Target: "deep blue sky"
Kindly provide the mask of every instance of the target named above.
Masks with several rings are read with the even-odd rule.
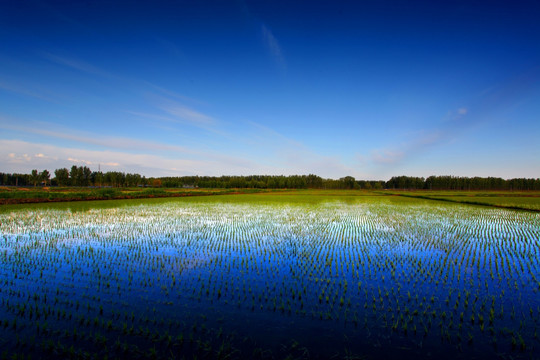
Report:
[[[540,3],[536,1],[453,1],[449,2],[377,1],[326,2],[250,1],[14,1],[0,0],[0,172],[17,172],[83,165],[96,169],[143,173],[147,176],[183,175],[314,174],[335,179],[349,174],[359,179],[387,179],[394,175],[430,176],[446,174],[464,176],[540,177]]]

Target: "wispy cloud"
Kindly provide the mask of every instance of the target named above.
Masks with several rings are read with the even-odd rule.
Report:
[[[272,32],[265,24],[261,24],[261,29],[264,42],[265,46],[267,47],[270,53],[275,61],[280,67],[285,68],[286,66],[285,59],[280,45],[278,41]]]
[[[540,66],[539,65],[526,69],[519,74],[509,78],[496,85],[491,87],[483,92],[479,100],[474,104],[479,113],[490,113],[495,111],[500,112],[502,108],[511,107],[524,101],[532,99],[537,101],[540,84]]]
[[[158,43],[165,49],[176,57],[178,59],[183,60],[187,59],[183,51],[174,43],[173,42],[161,37],[155,37],[155,41]]]
[[[388,176],[396,175],[396,171],[400,172],[402,168],[414,158],[422,154],[430,151],[433,147],[441,145],[449,141],[448,136],[439,130],[434,130],[430,131],[421,131],[409,134],[407,139],[398,144],[371,150],[368,155],[362,154],[357,154],[357,158],[359,165],[363,168],[366,173],[366,178],[384,178]]]
[[[195,110],[186,106],[178,104],[169,104],[161,107],[161,110],[184,122],[187,122],[197,126],[207,126],[216,124],[216,120],[211,117]]]
[[[531,100],[532,96],[536,96],[540,83],[540,65],[527,70],[520,74],[510,78],[479,93],[476,98],[471,99],[466,106],[462,106],[448,112],[439,124],[434,122],[435,126],[431,130],[421,131],[397,145],[372,151],[370,158],[371,162],[383,166],[389,171],[408,161],[422,153],[428,152],[439,146],[449,146],[462,136],[476,128],[493,126],[493,122],[497,117],[494,112],[500,113],[505,110],[513,107],[523,101]]]
[[[267,142],[262,142],[257,146],[240,145],[244,151],[231,151],[228,146],[221,151],[203,151],[125,138],[97,138],[97,134],[89,134],[71,133],[66,129],[62,132],[40,129],[34,125],[34,129],[19,127],[20,131],[31,132],[43,136],[43,142],[32,142],[17,140],[0,139],[0,168],[9,172],[28,172],[33,168],[53,170],[62,167],[68,167],[74,164],[90,166],[94,171],[100,163],[102,170],[116,170],[128,172],[137,172],[149,176],[210,175],[236,175],[267,174],[284,175],[313,173],[325,177],[335,178],[347,175],[360,176],[359,171],[342,163],[340,158],[317,154],[300,143],[264,126],[255,124],[247,132],[238,137],[266,138]],[[57,142],[53,145],[47,139],[69,139],[73,141],[64,145]],[[85,144],[100,145],[97,149],[85,148]]]
[[[171,98],[175,98],[182,101],[191,103],[200,104],[205,104],[199,100],[183,95],[169,89],[154,84],[146,81],[143,81],[144,85],[162,94]]]
[[[286,67],[286,63],[281,46],[275,35],[273,33],[268,26],[267,26],[250,11],[246,1],[242,1],[236,4],[239,8],[240,12],[244,15],[246,19],[254,24],[255,31],[260,31],[262,38],[263,44],[270,54],[275,62],[280,68],[285,69]]]
[[[448,126],[456,126],[456,124],[466,116],[469,114],[469,108],[467,107],[461,107],[447,112],[446,116],[442,119],[443,123],[448,122]]]
[[[265,163],[273,167],[268,168],[269,174],[283,174],[287,175],[296,174],[307,174],[311,173],[330,178],[338,178],[346,175],[359,176],[360,174],[359,169],[347,165],[338,157],[324,155],[314,151],[301,142],[264,125],[251,121],[247,121],[246,127],[248,131],[245,135],[245,139],[238,140],[247,142],[255,149],[267,156]]]
[[[89,150],[76,147],[63,147],[49,144],[33,143],[17,140],[6,140],[0,139],[0,168],[8,172],[21,172],[25,173],[34,168],[41,169],[46,168],[50,171],[63,167],[68,167],[74,164],[83,164],[89,166],[95,171],[100,164],[103,171],[115,170],[129,172],[135,172],[148,176],[166,176],[197,175],[248,174],[253,171],[257,172],[262,169],[255,164],[244,160],[225,156],[217,157],[207,156],[192,159],[179,157],[169,157],[157,154],[136,154],[122,151],[100,150]],[[29,155],[34,153],[45,155],[41,157]]]
[[[137,117],[143,118],[156,121],[174,122],[178,122],[175,119],[168,116],[161,115],[149,113],[134,111],[129,110],[125,110],[126,113],[133,115]]]
[[[0,89],[5,91],[31,97],[50,102],[57,102],[49,96],[45,95],[41,91],[25,87],[18,84],[15,84],[0,80]]]
[[[50,138],[62,139],[85,144],[94,145],[109,149],[119,149],[143,152],[168,151],[178,153],[192,153],[189,149],[179,146],[160,143],[139,139],[109,136],[103,136],[102,134],[86,132],[60,127],[54,124],[45,122],[35,122],[30,125],[16,125],[20,122],[14,119],[10,122],[8,118],[0,116],[0,128],[19,132],[40,135]]]
[[[468,113],[468,109],[464,107],[460,108],[457,111],[458,115],[462,115],[462,116],[467,114]]]
[[[286,174],[315,174],[325,178],[340,178],[349,175],[359,178],[361,177],[361,173],[360,169],[344,164],[341,158],[334,156],[327,156],[316,153],[307,149],[304,152],[292,153],[288,152],[283,154],[287,161],[285,163],[287,166]]]
[[[133,108],[125,111],[133,115],[149,119],[156,121],[188,125],[212,132],[219,133],[219,125],[222,125],[220,121],[214,117],[204,113],[194,107],[194,105],[205,105],[201,101],[175,93],[176,92],[149,83],[145,83],[146,89],[150,88],[156,91],[147,91],[144,95],[145,100],[144,104],[144,110],[140,111]]]
[[[168,158],[181,159],[187,161],[210,162],[216,164],[227,164],[232,169],[242,169],[243,173],[252,173],[247,169],[259,167],[256,163],[242,156],[231,156],[226,152],[220,151],[202,150],[198,148],[192,148],[159,142],[148,141],[143,139],[111,136],[103,136],[102,134],[86,132],[58,126],[47,122],[34,122],[24,125],[16,125],[22,122],[16,119],[0,116],[0,128],[15,133],[40,135],[45,143],[49,143],[58,139],[70,141],[63,145],[58,144],[54,146],[56,154],[63,149],[72,149],[76,147],[80,152],[92,154],[98,152],[102,153],[121,154],[125,158],[133,158],[138,155],[147,160],[144,156],[167,159]],[[38,162],[52,159],[47,151],[34,151],[26,150],[17,152],[16,158],[19,162],[23,160],[32,159]],[[68,151],[63,158],[76,163],[97,164],[96,160],[83,156],[78,156]],[[123,163],[112,155],[105,162],[101,157],[98,161],[102,164],[110,163],[119,166]],[[97,146],[97,149],[86,149],[86,145]],[[35,156],[23,157],[23,154],[34,154],[39,154]],[[205,172],[197,174],[208,174],[209,168],[204,168]],[[220,165],[215,169],[221,169],[230,174]],[[41,144],[45,147],[50,145]],[[136,162],[131,165],[137,166]]]
[[[57,64],[61,65],[83,72],[94,75],[98,75],[104,77],[115,77],[114,75],[89,63],[82,60],[68,57],[61,56],[49,53],[44,53],[43,56],[47,59]]]
[[[405,152],[398,150],[385,149],[383,150],[373,150],[371,158],[375,163],[384,164],[395,164],[402,160],[405,156]]]
[[[253,121],[247,121],[246,125],[250,126],[252,131],[251,135],[247,140],[254,144],[261,144],[261,142],[266,143],[279,144],[280,149],[285,144],[290,146],[303,147],[301,143],[291,138],[284,135],[269,127]]]

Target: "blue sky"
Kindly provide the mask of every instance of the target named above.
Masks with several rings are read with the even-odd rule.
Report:
[[[393,1],[308,2],[274,1],[28,1],[0,1],[0,172],[17,172],[85,165],[93,170],[135,172],[149,176],[283,174],[316,174],[326,178],[387,179],[395,175],[427,176],[432,175],[523,177],[540,177],[540,4],[535,1],[476,2],[472,1],[433,2]]]

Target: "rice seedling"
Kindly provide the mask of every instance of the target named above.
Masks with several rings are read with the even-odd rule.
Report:
[[[311,354],[341,353],[339,335],[358,338],[377,337],[380,346],[390,352],[409,347],[432,347],[436,343],[442,358],[461,351],[478,356],[478,349],[513,352],[507,356],[529,358],[535,350],[540,311],[533,306],[539,290],[540,220],[535,213],[434,203],[410,199],[348,198],[331,197],[298,201],[249,196],[242,198],[126,202],[110,207],[73,210],[62,207],[30,207],[0,212],[0,297],[5,313],[0,321],[0,335],[16,343],[15,330],[29,353],[29,332],[44,338],[43,347],[59,348],[57,336],[72,328],[63,336],[73,342],[53,351],[82,356],[86,351],[97,350],[100,357],[126,355],[166,357],[180,349],[186,357],[251,355],[256,347],[266,354],[279,352],[274,337],[294,338],[304,345],[320,329],[332,330],[331,346],[311,343],[304,348]],[[376,346],[367,342],[350,346],[357,353]],[[254,327],[259,321],[269,325],[264,328]],[[13,355],[17,348],[8,347],[7,354]],[[496,336],[506,328],[508,336]]]

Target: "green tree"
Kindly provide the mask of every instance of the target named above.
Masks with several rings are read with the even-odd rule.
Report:
[[[342,184],[343,188],[348,189],[353,189],[355,186],[355,178],[351,176],[347,176],[345,177],[340,179],[340,181]]]
[[[104,178],[103,172],[99,171],[98,172],[94,172],[92,175],[92,180],[95,186],[99,186],[100,188],[103,184]]]
[[[30,180],[34,186],[35,187],[40,180],[40,174],[39,174],[37,169],[35,169],[31,171]]]
[[[321,188],[322,186],[322,178],[318,176],[313,174],[309,174],[307,177],[306,181],[308,188]]]
[[[59,186],[67,186],[69,182],[69,172],[67,168],[63,168],[59,169],[56,169],[54,173],[55,173],[55,179]]]
[[[70,181],[72,186],[78,186],[80,185],[80,181],[79,170],[77,166],[73,165],[71,168],[69,175],[71,181]]]
[[[85,166],[81,169],[79,169],[79,170],[81,177],[81,185],[84,186],[89,186],[90,184],[92,172],[91,169]]]
[[[40,180],[44,182],[45,186],[49,183],[50,183],[50,174],[48,170],[43,170],[40,175]]]

